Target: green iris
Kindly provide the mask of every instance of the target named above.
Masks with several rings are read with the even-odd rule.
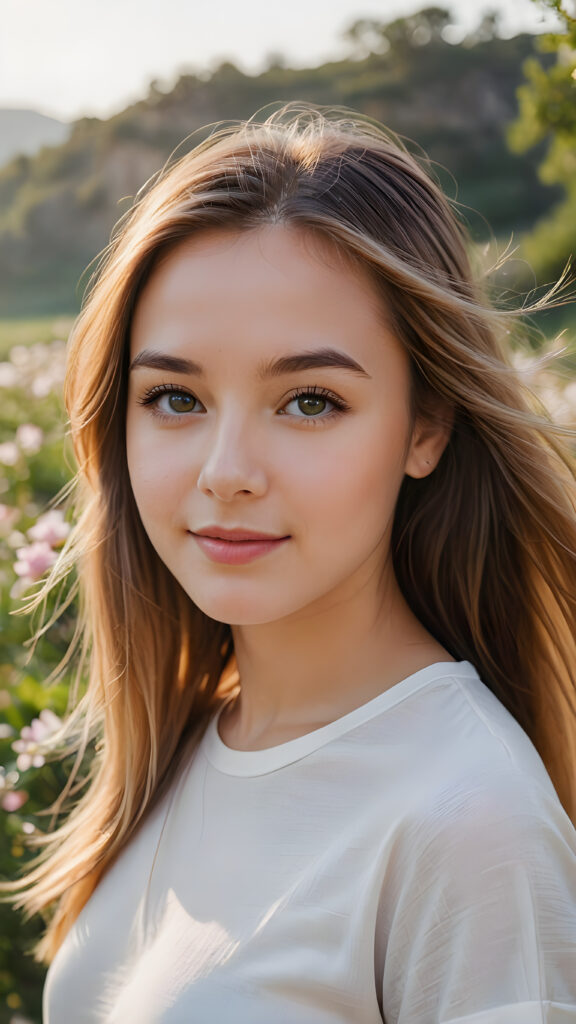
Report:
[[[298,405],[301,412],[308,416],[323,412],[326,407],[327,399],[321,396],[310,394],[306,395],[303,395],[298,398]]]
[[[192,395],[188,395],[178,392],[168,395],[168,405],[173,412],[180,413],[185,413],[191,411],[194,407],[196,400]]]

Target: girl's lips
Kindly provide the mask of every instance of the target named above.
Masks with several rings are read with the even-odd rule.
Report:
[[[201,549],[211,561],[223,564],[238,565],[250,562],[276,549],[290,538],[284,537],[277,538],[252,535],[251,539],[224,539],[203,534],[191,533]]]
[[[227,528],[219,526],[209,526],[192,532],[196,535],[205,536],[217,539],[229,541],[249,541],[275,540],[284,539],[278,536],[242,528]]]

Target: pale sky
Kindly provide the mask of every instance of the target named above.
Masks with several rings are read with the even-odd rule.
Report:
[[[292,67],[312,66],[347,53],[341,37],[347,26],[362,16],[387,21],[432,5],[448,7],[462,31],[474,28],[484,10],[498,8],[502,17],[502,34],[513,35],[520,31],[541,31],[554,25],[552,16],[538,0],[408,0],[245,0],[99,0],[95,4],[76,0],[0,0],[0,107],[30,107],[66,121],[85,115],[106,117],[146,95],[150,80],[156,78],[167,89],[182,72],[207,70],[222,60],[232,60],[248,74],[262,70],[270,53],[281,52]]]

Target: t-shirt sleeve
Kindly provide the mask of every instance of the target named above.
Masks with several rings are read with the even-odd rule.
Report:
[[[419,815],[413,815],[390,859],[379,911],[377,944],[380,948],[380,976],[377,980],[385,1024],[576,1024],[576,831],[554,795],[546,792],[525,778],[476,781],[473,787],[439,794]]]

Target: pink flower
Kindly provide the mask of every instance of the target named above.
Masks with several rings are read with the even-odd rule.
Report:
[[[0,536],[7,536],[11,531],[20,514],[18,509],[8,505],[0,503]]]
[[[0,445],[0,463],[7,466],[14,466],[19,461],[20,455],[20,451],[17,445],[14,441],[8,441]]]
[[[12,363],[6,362],[0,362],[0,387],[7,387],[11,388],[16,387],[19,383],[19,375],[17,369]]]
[[[53,389],[54,383],[52,375],[49,373],[41,373],[34,378],[31,385],[32,392],[35,397],[40,398],[47,397]]]
[[[64,541],[70,532],[70,526],[64,519],[63,513],[59,510],[52,510],[39,517],[35,525],[30,528],[27,532],[30,539],[36,542],[44,542],[53,547],[58,545]]]
[[[17,768],[21,771],[25,771],[32,767],[41,767],[45,762],[44,754],[50,749],[50,738],[61,728],[61,720],[51,709],[45,709],[40,712],[39,718],[33,719],[30,726],[23,727],[20,733],[20,738],[12,743],[12,749],[18,754],[17,761]]]
[[[55,733],[61,726],[61,719],[51,709],[47,708],[41,711],[39,717],[32,720],[31,725],[22,729],[21,734],[23,738],[31,738],[38,742],[43,740]]]
[[[35,454],[41,449],[44,439],[44,433],[41,428],[34,424],[28,423],[18,426],[16,433],[16,441],[22,451],[28,454]]]
[[[0,523],[9,523],[10,527],[18,515],[18,510],[10,506],[4,504],[0,504]]]
[[[28,798],[28,793],[25,791],[20,791],[14,790],[9,792],[2,798],[1,805],[4,810],[8,812],[13,812],[19,810]]]
[[[12,586],[9,592],[10,598],[14,601],[18,601],[24,597],[34,582],[33,580],[24,576],[17,579]]]
[[[0,766],[0,790],[12,790],[15,786],[19,779],[19,773],[16,771],[11,771],[7,772],[3,766]]]
[[[57,559],[57,555],[53,550],[48,542],[43,540],[16,550],[17,560],[14,564],[14,570],[18,576],[24,577],[32,582],[41,578]]]
[[[37,753],[30,753],[26,752],[33,749],[33,745],[24,741],[15,741],[12,745],[15,751],[19,749],[23,751],[18,756],[16,760],[18,770],[22,772],[27,771],[30,767],[41,768],[45,763],[45,758],[43,754]]]

